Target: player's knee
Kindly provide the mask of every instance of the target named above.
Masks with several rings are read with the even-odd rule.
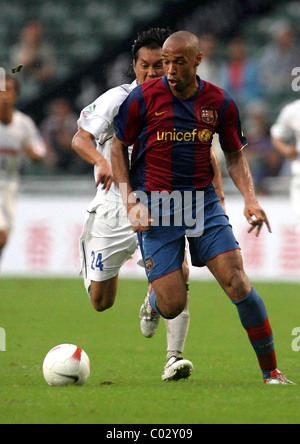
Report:
[[[186,298],[182,298],[175,300],[176,299],[170,300],[161,301],[158,307],[159,310],[162,316],[168,319],[173,319],[180,315],[182,313],[186,306]]]
[[[115,295],[111,293],[107,294],[108,293],[103,293],[95,292],[91,289],[91,301],[94,308],[97,312],[101,312],[105,311],[109,309],[114,305],[115,299]]]
[[[248,278],[243,269],[233,269],[227,279],[225,283],[224,288],[230,299],[236,301],[241,299],[245,297],[249,292],[251,288],[251,285]]]
[[[93,301],[92,299],[92,304],[94,308],[97,312],[103,312],[107,310],[113,306],[114,304],[115,303],[111,301],[97,300]]]

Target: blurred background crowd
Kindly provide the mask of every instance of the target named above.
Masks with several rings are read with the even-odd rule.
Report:
[[[300,65],[300,1],[276,0],[209,0],[146,0],[62,0],[55,2],[40,0],[2,0],[1,5],[0,28],[0,65],[9,73],[13,67],[23,64],[22,70],[15,74],[21,83],[21,91],[17,107],[31,116],[37,124],[47,144],[48,152],[46,162],[42,165],[23,164],[23,176],[53,177],[58,176],[70,177],[92,175],[92,169],[71,150],[71,140],[76,131],[79,112],[107,89],[132,80],[131,57],[130,47],[138,31],[158,26],[190,30],[199,36],[202,44],[203,60],[199,70],[200,77],[225,89],[233,96],[240,110],[244,132],[251,146],[246,152],[259,194],[268,194],[272,192],[274,182],[269,179],[285,177],[289,174],[289,165],[274,150],[270,141],[269,130],[283,105],[299,97],[299,93],[292,90],[292,70]]]

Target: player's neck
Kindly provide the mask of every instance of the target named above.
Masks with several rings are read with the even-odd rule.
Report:
[[[181,91],[172,90],[173,95],[182,100],[186,100],[191,98],[192,97],[198,92],[199,88],[199,82],[197,78],[196,78],[194,82],[189,85]]]
[[[4,109],[6,108],[2,109],[0,109],[0,121],[5,125],[7,125],[11,123],[13,118],[13,111],[15,111],[11,108]]]

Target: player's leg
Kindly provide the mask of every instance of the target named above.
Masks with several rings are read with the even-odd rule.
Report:
[[[167,351],[166,364],[162,376],[162,380],[176,380],[189,377],[193,371],[193,364],[189,361],[182,358],[182,356],[188,332],[190,320],[189,307],[189,269],[186,251],[185,253],[185,259],[182,266],[183,277],[186,284],[187,294],[187,302],[184,309],[180,315],[173,319],[165,319],[167,338]]]
[[[183,278],[186,285],[187,295],[187,301],[186,305],[184,309],[180,315],[173,319],[165,319],[166,328],[167,334],[167,362],[172,356],[181,357],[184,349],[190,321],[189,306],[189,268],[188,264],[187,255],[185,251],[185,258],[182,267]]]
[[[242,324],[248,334],[249,339],[257,356],[260,367],[265,381],[273,380],[273,374],[277,383],[288,383],[286,379],[277,369],[277,364],[272,329],[270,325],[266,308],[262,299],[252,286],[244,270],[242,258],[240,250],[232,250],[219,255],[206,262],[207,266],[231,300],[236,306]]]
[[[5,190],[2,196],[0,196],[0,259],[6,245],[8,241],[13,224],[15,218],[16,208],[16,192],[13,187],[12,191],[9,189]]]
[[[101,312],[111,308],[114,304],[117,292],[118,282],[118,274],[111,278],[104,281],[96,282],[98,281],[91,281],[89,291],[88,293],[90,297],[92,304],[96,311]]]
[[[85,287],[95,310],[101,312],[112,307],[115,301],[118,283],[118,277],[120,269],[125,262],[130,259],[137,247],[137,239],[128,222],[124,224],[118,222],[125,220],[122,213],[126,211],[122,207],[119,208],[117,204],[113,202],[101,205],[93,212],[89,213],[85,221],[84,226],[83,233],[80,240],[81,266]],[[117,224],[112,222],[117,220]]]
[[[9,231],[7,230],[0,229],[0,259],[4,248],[7,243],[9,235]]]

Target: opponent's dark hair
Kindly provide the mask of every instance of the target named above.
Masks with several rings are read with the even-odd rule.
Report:
[[[162,48],[165,41],[173,32],[170,28],[152,28],[145,31],[140,32],[137,36],[133,43],[132,48],[132,55],[135,62],[137,61],[138,55],[139,50],[143,47],[145,47],[149,49],[153,49]]]

